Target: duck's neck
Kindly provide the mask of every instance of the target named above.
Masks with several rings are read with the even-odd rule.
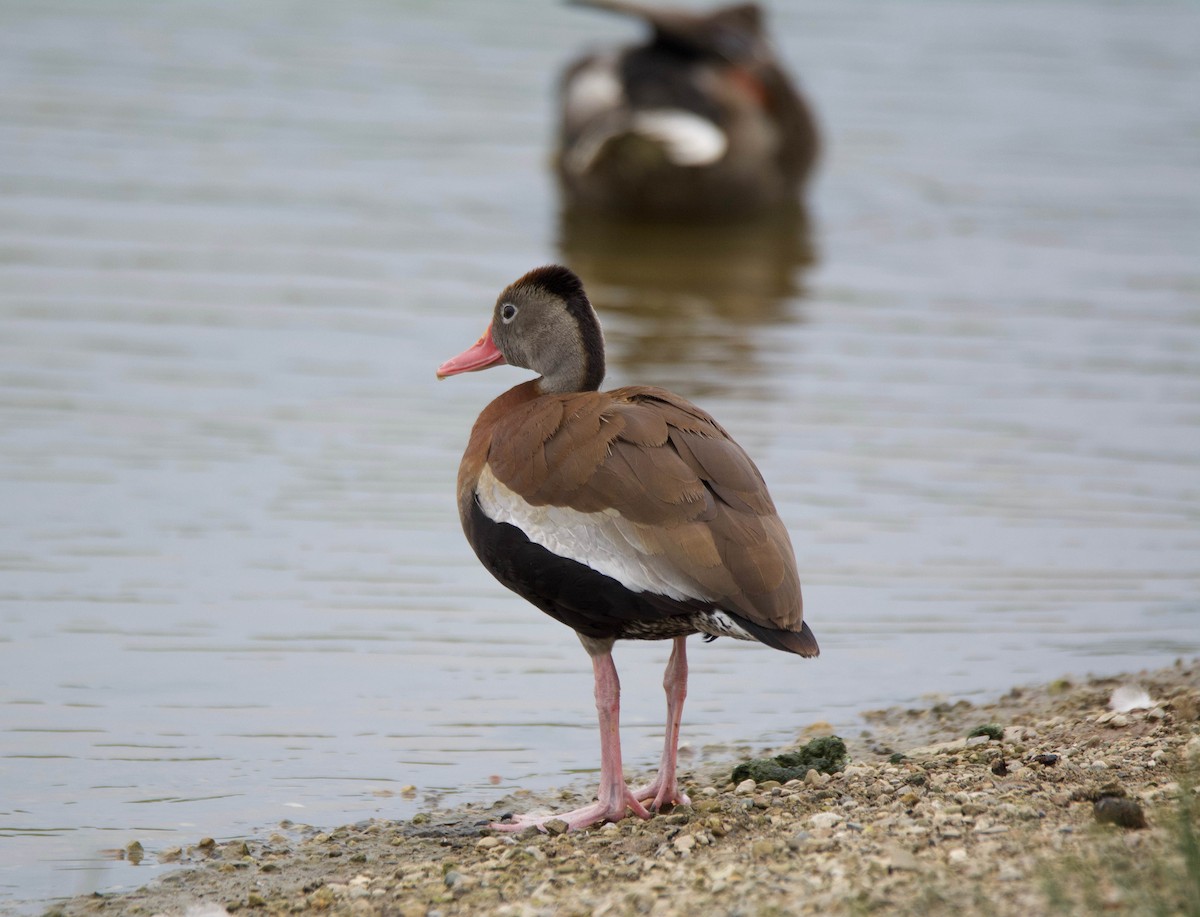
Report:
[[[598,390],[603,381],[606,367],[603,336],[598,322],[589,307],[586,315],[577,316],[578,337],[574,347],[564,349],[562,357],[556,365],[547,368],[537,382],[538,394],[567,394],[577,392]]]

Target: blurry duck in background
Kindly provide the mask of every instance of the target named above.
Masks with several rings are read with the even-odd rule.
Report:
[[[668,220],[718,219],[733,216],[751,216],[799,206],[799,194],[817,159],[820,139],[811,111],[776,60],[765,35],[762,10],[755,4],[730,5],[705,14],[677,9],[656,9],[623,0],[575,0],[577,4],[643,18],[653,29],[651,40],[638,46],[590,54],[571,65],[560,82],[561,118],[557,169],[567,208],[605,215]]]

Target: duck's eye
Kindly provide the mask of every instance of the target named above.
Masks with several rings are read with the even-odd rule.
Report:
[[[518,312],[518,308],[513,303],[504,303],[501,307],[500,312],[500,316],[503,322],[506,324],[510,323],[516,316]]]

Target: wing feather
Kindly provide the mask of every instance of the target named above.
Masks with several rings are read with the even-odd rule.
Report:
[[[790,541],[756,465],[715,420],[696,406],[659,388],[632,387],[605,393],[593,392],[541,397],[497,428],[487,462],[495,479],[516,497],[495,497],[515,507],[505,510],[522,529],[562,556],[572,557],[635,588],[681,599],[698,599],[735,613],[760,626],[797,632],[802,624],[800,588]]]

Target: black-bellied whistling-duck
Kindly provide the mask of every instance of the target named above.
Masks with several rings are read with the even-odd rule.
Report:
[[[605,370],[604,345],[600,324],[577,276],[563,266],[546,266],[529,272],[499,294],[490,326],[475,345],[438,367],[439,378],[508,363],[541,373],[492,400],[475,423],[458,474],[458,505],[464,532],[481,562],[500,582],[576,632],[592,659],[601,738],[601,775],[597,802],[559,816],[519,817],[496,828],[516,830],[560,817],[573,829],[635,813],[688,801],[676,782],[676,753],[687,678],[686,637],[696,633],[753,640],[806,657],[818,655],[817,641],[803,620],[800,587],[790,540],[754,463],[713,418],[686,400],[660,388],[639,385],[599,392]],[[617,639],[673,639],[664,681],[669,712],[659,774],[648,786],[632,791],[624,783],[619,742],[619,681],[610,651]]]
[[[751,2],[702,13],[670,8],[658,9],[625,0],[577,0],[582,5],[639,17],[651,25],[652,39],[638,46],[590,54],[571,64],[560,81],[560,120],[556,168],[566,204],[584,211],[641,218],[688,219],[751,215],[798,205],[799,194],[819,155],[819,133],[811,110],[776,59],[767,40],[761,8]]]

